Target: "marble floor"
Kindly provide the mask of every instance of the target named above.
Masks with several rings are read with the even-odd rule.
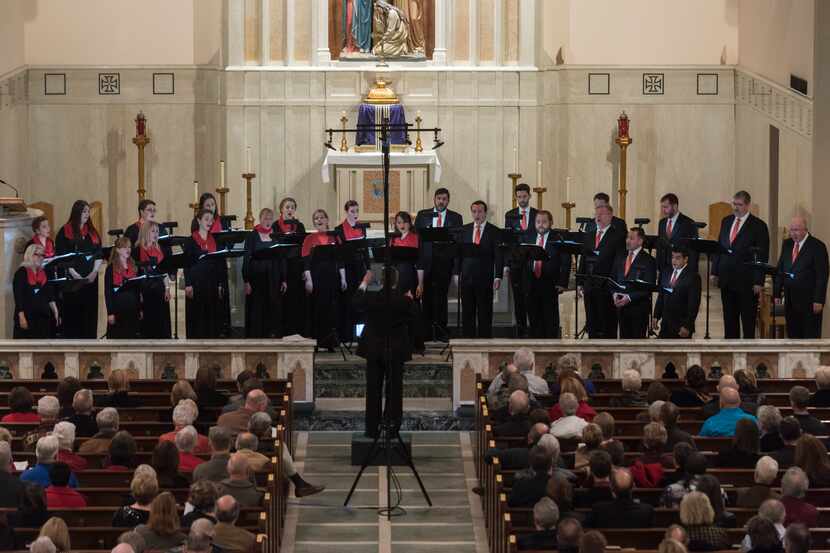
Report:
[[[428,507],[412,474],[408,467],[395,467],[395,474],[402,490],[402,505],[406,513],[389,521],[377,513],[377,505],[385,505],[387,487],[390,483],[383,468],[371,467],[363,474],[349,507],[344,507],[343,502],[359,468],[350,465],[350,432],[301,432],[297,434],[295,458],[301,473],[309,482],[325,484],[327,488],[322,494],[302,499],[290,499],[282,551],[286,553],[425,553],[438,550],[456,553],[488,553],[480,499],[472,491],[475,480],[470,434],[466,432],[417,432],[412,434],[414,462],[433,502],[433,507]]]

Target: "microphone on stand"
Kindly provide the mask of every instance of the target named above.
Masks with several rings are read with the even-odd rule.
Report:
[[[10,188],[15,191],[15,197],[19,199],[19,190],[15,187],[12,185],[1,179],[0,178],[0,183],[4,184]]]

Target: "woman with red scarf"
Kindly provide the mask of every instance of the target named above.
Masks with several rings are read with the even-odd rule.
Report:
[[[286,273],[287,291],[283,298],[282,321],[282,336],[297,334],[306,335],[308,326],[307,321],[307,314],[308,310],[306,296],[303,292],[303,277],[304,265],[301,256],[293,256],[286,259]],[[279,208],[280,215],[275,224],[275,230],[281,235],[305,235],[306,231],[303,223],[296,218],[297,203],[295,199],[290,197],[285,197],[280,201]]]
[[[55,256],[55,245],[50,236],[51,232],[50,222],[46,216],[41,215],[35,218],[32,223],[33,236],[29,244],[40,245],[43,249],[43,259],[48,259]]]
[[[303,242],[301,255],[305,265],[303,276],[306,294],[311,296],[312,310],[310,319],[311,335],[317,339],[317,345],[333,351],[338,342],[337,329],[339,296],[346,288],[346,277],[345,270],[339,263],[328,260],[314,259],[313,251],[316,246],[325,245],[335,245],[339,243],[339,237],[329,235],[329,218],[325,210],[317,209],[313,214],[312,219],[314,227],[317,232],[308,234]]]
[[[256,251],[270,247],[275,243],[274,234],[274,211],[266,207],[259,214],[259,222],[246,239],[242,270],[246,300],[245,327],[246,338],[281,338],[282,308],[282,297],[287,288],[286,275],[286,263],[284,257],[272,257],[265,259],[258,259],[254,257]]]
[[[206,258],[199,260],[205,254],[217,251],[217,245],[212,232],[214,221],[213,212],[203,208],[196,217],[199,227],[184,246],[184,251],[194,265],[184,270],[186,306],[186,326],[188,338],[218,338],[225,329],[225,314],[224,303],[228,293],[227,287],[228,279],[227,265],[225,259]]]
[[[138,339],[141,315],[141,301],[139,288],[134,285],[128,286],[127,281],[137,276],[137,268],[131,256],[132,246],[130,239],[125,236],[121,236],[116,241],[111,251],[110,259],[105,274],[105,300],[107,312],[107,338],[112,339]]]
[[[67,271],[69,277],[78,280],[85,280],[81,287],[73,291],[64,290],[62,297],[63,327],[63,338],[93,339],[97,337],[99,295],[97,277],[101,262],[101,239],[90,218],[90,205],[82,200],[77,200],[72,207],[69,220],[58,232],[55,245],[56,255],[78,252],[83,252],[88,254],[74,263]]]
[[[171,339],[171,326],[170,305],[171,293],[170,288],[171,280],[168,274],[161,278],[153,278],[144,283],[141,288],[143,317],[140,326],[140,337],[146,339]],[[172,254],[169,249],[161,247],[159,243],[160,226],[151,220],[145,219],[138,232],[138,240],[133,251],[133,255],[140,271],[145,274],[152,275],[159,274],[157,268],[167,256]]]
[[[42,246],[35,244],[30,244],[25,250],[23,263],[15,273],[13,279],[13,292],[15,301],[13,338],[18,339],[45,339],[53,337],[52,322],[57,326],[60,322],[58,311],[54,296],[52,287],[47,285],[47,276],[42,267],[44,251]]]
[[[424,272],[418,262],[397,262],[395,265],[398,271],[399,277],[398,288],[404,293],[408,291],[412,293],[413,298],[420,299],[423,292],[423,282]],[[396,213],[395,220],[395,229],[401,235],[392,239],[392,248],[412,248],[416,250],[420,249],[420,243],[419,236],[413,231],[413,227],[411,215],[408,212],[403,211]]]
[[[354,341],[354,332],[355,324],[359,322],[359,316],[352,304],[353,297],[363,280],[370,281],[372,277],[368,259],[365,250],[352,250],[351,259],[344,264],[347,287],[340,299],[341,303],[338,330],[341,341],[350,343]],[[366,231],[359,223],[359,203],[354,200],[350,200],[345,203],[344,208],[346,216],[342,223],[335,228],[342,243],[347,243],[353,240],[358,240],[366,238]]]
[[[210,211],[214,218],[209,230],[212,235],[224,231],[231,230],[229,219],[223,219],[221,215],[218,211],[218,205],[215,196],[210,193],[203,193],[199,199],[199,206],[197,210],[197,214],[204,210]],[[229,285],[227,275],[227,261],[222,261],[225,268],[223,273],[224,279],[221,284],[225,292],[221,299],[220,309],[217,313],[220,323],[219,334],[216,336],[231,336],[230,302]],[[191,232],[195,232],[199,230],[198,216],[193,219],[191,226]]]

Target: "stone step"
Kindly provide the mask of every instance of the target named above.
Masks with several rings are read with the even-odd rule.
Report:
[[[474,417],[458,416],[450,410],[416,410],[408,409],[405,405],[401,431],[469,431],[474,429]],[[298,414],[295,418],[295,431],[365,431],[364,412],[351,410],[322,410],[316,409],[311,414]]]

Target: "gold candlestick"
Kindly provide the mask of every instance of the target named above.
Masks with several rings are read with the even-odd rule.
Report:
[[[252,230],[254,227],[254,218],[252,210],[252,180],[256,177],[256,173],[243,173],[242,176],[246,181],[246,215],[244,221],[246,230]]]
[[[573,202],[564,202],[560,205],[565,209],[566,219],[566,224],[565,228],[570,231],[571,225],[571,212],[573,208],[577,205]]]
[[[614,141],[620,148],[620,176],[619,199],[619,217],[625,221],[626,215],[627,176],[627,148],[631,145],[633,141],[629,135],[629,127],[630,121],[624,110],[618,120],[618,136]]]
[[[229,187],[225,186],[221,186],[214,189],[219,196],[219,215],[226,215],[226,196],[230,191]]]
[[[539,210],[543,209],[543,195],[548,189],[544,187],[536,187],[532,189],[537,195],[537,209]]]
[[[150,138],[145,135],[138,135],[131,140],[138,148],[138,187],[137,192],[139,201],[144,200],[146,191],[145,186],[145,146],[151,142]]]
[[[416,124],[416,135],[415,152],[419,153],[423,151],[423,148],[421,136],[421,128],[422,118],[419,112],[415,120]]]
[[[188,204],[191,209],[193,209],[194,214],[194,218],[197,216],[199,207],[199,203],[197,202],[193,203],[190,203]]]
[[[348,152],[348,144],[345,131],[341,136],[340,151],[343,152]],[[341,120],[342,130],[344,131],[346,130],[346,124],[348,119],[344,110],[341,115],[340,122]]]
[[[507,175],[512,181],[512,187],[511,191],[512,199],[512,207],[515,208],[517,207],[517,202],[515,192],[516,192],[516,188],[518,184],[518,180],[523,176],[519,173],[511,173]]]

